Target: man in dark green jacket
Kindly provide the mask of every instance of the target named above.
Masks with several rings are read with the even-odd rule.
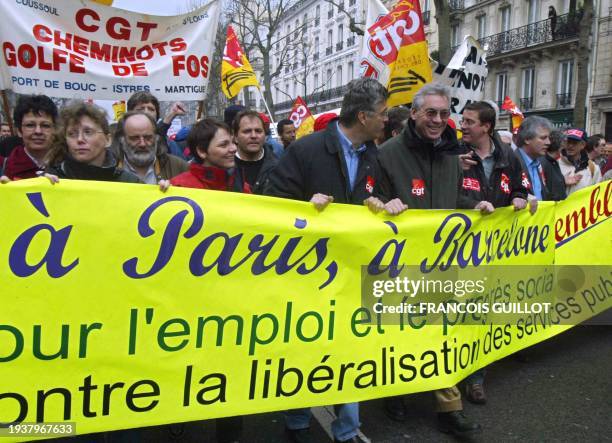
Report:
[[[441,209],[470,208],[469,200],[463,198],[460,192],[462,181],[462,172],[457,154],[464,152],[458,145],[455,131],[446,125],[450,114],[450,91],[448,87],[431,82],[420,89],[413,99],[410,119],[401,134],[385,142],[380,148],[379,157],[383,172],[381,195],[394,202],[397,198],[410,209]],[[441,431],[463,437],[468,436],[480,430],[480,425],[470,421],[464,416],[460,391],[454,386],[434,391],[437,405],[439,427]],[[388,417],[402,422],[408,415],[401,397],[390,397],[385,400],[385,409]],[[472,203],[470,207],[486,212],[493,209],[488,202],[479,202],[475,207]]]

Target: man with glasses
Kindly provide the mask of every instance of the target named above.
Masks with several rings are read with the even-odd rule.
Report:
[[[131,111],[123,115],[118,124],[114,139],[112,148],[119,161],[119,166],[136,175],[146,184],[158,184],[160,180],[168,180],[188,170],[188,163],[173,155],[167,153],[165,146],[160,142],[160,137],[156,132],[156,123],[152,116],[142,111]]]
[[[397,204],[387,212],[398,213],[405,209],[444,209],[467,208],[467,204],[460,192],[462,181],[462,172],[457,156],[461,151],[458,147],[455,130],[446,125],[450,114],[450,88],[433,82],[422,87],[414,97],[408,123],[400,135],[389,140],[380,146],[379,158],[383,171],[382,194],[389,199],[399,199],[403,205],[397,212]],[[461,394],[456,386],[434,391],[437,405],[439,429],[443,432],[453,434],[459,437],[467,437],[480,430],[480,425],[469,421],[463,413]],[[385,398],[385,412],[392,420],[405,421],[409,416],[402,397]],[[474,209],[483,209],[484,202],[479,202]]]
[[[32,95],[30,96],[20,96],[16,105],[13,116],[18,135],[23,139],[23,145],[15,148],[7,158],[4,165],[4,174],[11,180],[34,178],[45,170],[45,158],[51,146],[58,112],[55,104],[49,97],[42,95]]]

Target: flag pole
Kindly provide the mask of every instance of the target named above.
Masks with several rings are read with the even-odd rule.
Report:
[[[274,121],[273,115],[270,110],[264,96],[261,91],[259,87],[256,87],[256,88],[259,92],[261,98],[264,103],[266,109],[270,118],[272,124],[276,125],[276,123]]]
[[[11,134],[14,135],[16,134],[13,121],[11,116],[9,103],[7,97],[6,90],[1,90],[2,101],[2,105]]]

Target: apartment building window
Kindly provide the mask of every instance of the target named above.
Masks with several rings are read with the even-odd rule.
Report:
[[[539,0],[528,0],[528,22],[529,24],[537,22],[539,18]]]
[[[559,70],[557,92],[557,107],[571,107],[572,94],[573,74],[574,63],[573,60],[560,61]]]
[[[507,94],[507,90],[508,78],[507,73],[503,72],[496,75],[496,101],[500,108]]]
[[[460,32],[459,28],[460,24],[452,24],[451,27],[451,46],[453,47],[459,45],[459,36]]]
[[[319,37],[315,37],[314,48],[314,57],[313,55],[314,61],[317,61],[319,58],[319,50],[320,42]]]
[[[347,75],[348,76],[347,80],[350,81],[354,79],[354,64],[353,62],[349,62],[348,64]]]
[[[430,4],[429,0],[423,0],[422,12],[423,22],[424,25],[429,25],[430,21]]]
[[[313,91],[317,92],[315,91],[318,89],[319,85],[319,77],[318,73],[316,73],[314,74],[313,85]]]
[[[535,68],[531,67],[523,70],[522,77],[522,95],[520,101],[520,108],[523,110],[528,110],[534,108],[535,84]]]
[[[333,41],[333,32],[330,28],[330,30],[328,30],[327,42],[326,55],[331,55],[332,51]]]
[[[291,31],[291,27],[290,24],[287,28],[287,43],[291,42],[292,38]]]
[[[501,11],[501,32],[505,32],[510,30],[511,22],[511,8],[510,6],[506,6],[502,8],[501,7],[500,13]]]
[[[343,24],[340,24],[338,27],[337,38],[336,50],[339,51],[343,49]]]
[[[304,14],[303,19],[303,30],[304,32],[307,31],[308,27],[308,18],[307,14]]]
[[[329,89],[331,85],[332,71],[331,69],[327,69],[327,74],[326,81],[328,88]]]
[[[336,86],[342,86],[343,82],[343,71],[342,66],[338,66],[337,69],[337,73]]]
[[[330,3],[329,5],[328,14],[328,19],[331,19],[333,17],[334,13],[333,8],[334,8],[333,4]]]
[[[487,36],[486,31],[486,15],[481,15],[477,17],[477,33],[478,39],[482,39]]]
[[[320,22],[320,5],[317,5],[315,11],[315,26],[319,26]]]

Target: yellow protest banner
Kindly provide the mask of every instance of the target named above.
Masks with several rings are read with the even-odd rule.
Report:
[[[333,204],[320,214],[310,204],[251,195],[172,187],[166,194],[152,186],[63,180],[53,187],[43,178],[0,185],[0,209],[6,216],[0,241],[2,293],[0,320],[0,422],[77,422],[78,434],[361,400],[451,386],[473,371],[515,351],[548,338],[611,306],[610,247],[603,247],[602,238],[609,242],[612,187],[610,182],[574,194],[562,204],[542,203],[535,215],[502,207],[484,218],[476,211],[410,210],[398,217],[371,214],[365,207]],[[560,264],[604,264],[594,291],[588,276],[565,297],[555,293],[553,262]],[[390,302],[395,294],[423,302],[415,309]],[[461,305],[479,307],[477,312],[452,312]],[[516,310],[512,314],[495,311],[495,302]]]

